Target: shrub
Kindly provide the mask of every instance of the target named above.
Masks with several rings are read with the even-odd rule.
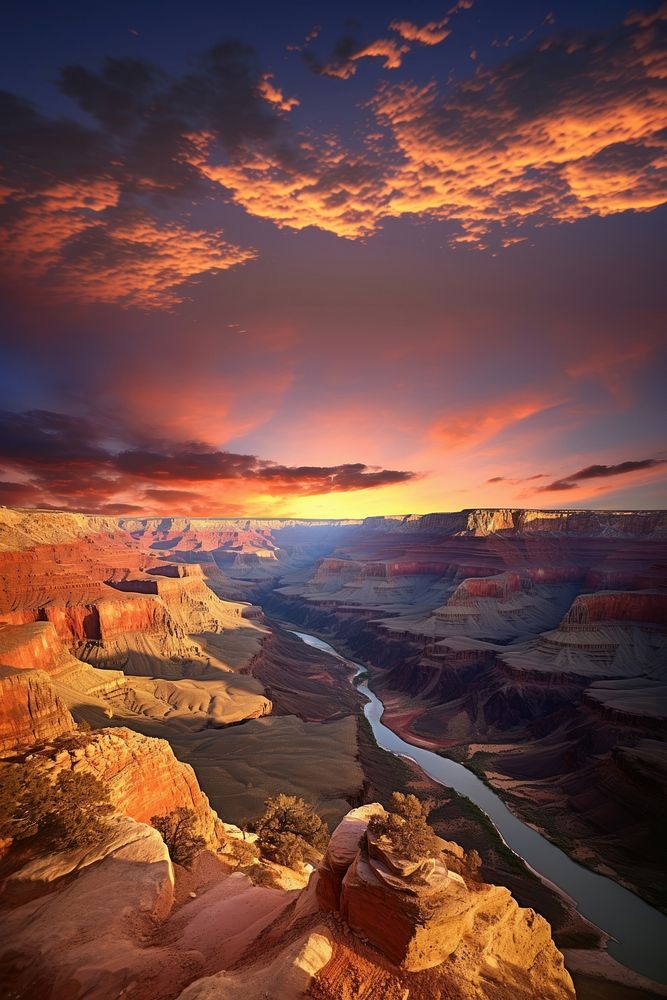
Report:
[[[242,869],[252,866],[259,857],[259,850],[254,843],[243,839],[231,838],[224,843],[224,852],[232,857],[236,862],[235,870]]]
[[[106,791],[100,781],[90,774],[61,771],[53,783],[42,769],[32,765],[4,765],[2,769],[0,784],[0,836],[21,840],[39,835],[54,848],[72,848],[91,845],[102,838],[105,828],[104,817],[113,811]]]
[[[160,832],[167,847],[172,861],[184,867],[191,865],[195,858],[206,846],[206,841],[201,835],[199,820],[195,812],[185,807],[179,807],[166,815],[151,817],[151,825]]]
[[[253,824],[258,837],[258,843],[262,854],[271,860],[288,867],[293,867],[298,863],[315,861],[325,849],[329,836],[325,823],[309,804],[299,797],[281,794],[266,799],[265,811]]]
[[[440,853],[439,839],[427,822],[433,804],[427,801],[421,801],[414,795],[395,792],[390,797],[389,808],[385,816],[373,816],[367,827],[370,833],[387,838],[395,854],[408,860],[416,861],[423,858],[435,856]]]

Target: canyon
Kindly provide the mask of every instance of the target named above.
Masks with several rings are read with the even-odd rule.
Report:
[[[610,958],[601,935],[553,885],[547,885],[507,849],[486,817],[453,791],[445,794],[416,767],[379,749],[365,726],[351,659],[364,665],[371,688],[384,702],[383,723],[405,740],[463,764],[492,787],[513,811],[580,863],[616,880],[663,913],[667,908],[661,847],[667,774],[667,515],[663,512],[481,510],[350,520],[131,518],[0,508],[0,753],[7,764],[29,761],[53,777],[62,771],[93,774],[108,788],[113,809],[107,841],[93,849],[50,853],[5,874],[0,903],[7,912],[8,934],[0,964],[17,996],[131,998],[256,996],[373,997],[569,997],[641,1000],[667,991]],[[256,883],[226,860],[226,844],[244,837],[239,828],[279,791],[312,801],[334,834],[313,874],[271,870],[272,885]],[[443,853],[425,882],[396,871],[392,858],[357,847],[364,825],[398,786],[431,796]],[[183,806],[196,814],[207,845],[191,872],[174,865],[150,819]],[[462,848],[482,854],[481,881],[459,873]],[[329,641],[343,658],[304,644],[293,631],[309,631]]]

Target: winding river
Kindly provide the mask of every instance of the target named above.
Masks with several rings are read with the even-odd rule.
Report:
[[[357,687],[367,700],[364,711],[379,746],[397,756],[407,758],[418,764],[431,779],[466,796],[485,812],[507,846],[517,855],[543,880],[554,885],[573,900],[579,913],[609,935],[608,952],[622,964],[661,983],[667,982],[667,917],[616,882],[579,865],[539,833],[519,819],[487,785],[463,765],[405,741],[381,722],[384,705],[364,682]],[[362,666],[341,656],[331,645],[315,636],[295,630],[296,635],[306,643],[354,666],[358,674],[365,670]]]

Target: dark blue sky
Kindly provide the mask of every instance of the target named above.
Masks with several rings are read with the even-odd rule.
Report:
[[[123,3],[11,4],[5,18],[0,226],[4,289],[0,501],[89,509],[216,513],[354,514],[476,506],[660,506],[665,502],[664,351],[665,94],[660,80],[667,16],[648,4],[634,16],[628,3],[397,3],[359,5]]]

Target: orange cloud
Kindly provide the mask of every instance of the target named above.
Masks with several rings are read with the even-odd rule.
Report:
[[[384,218],[411,215],[453,221],[460,226],[452,242],[479,248],[489,247],[494,226],[501,229],[498,246],[509,247],[523,239],[522,226],[568,222],[625,211],[648,211],[667,201],[667,141],[663,132],[667,113],[667,92],[664,88],[665,58],[659,56],[658,30],[667,24],[667,6],[659,16],[628,20],[620,35],[597,39],[595,44],[570,36],[542,43],[531,52],[489,71],[480,66],[474,77],[443,98],[434,84],[382,85],[370,105],[390,141],[378,157],[375,129],[363,153],[352,153],[333,137],[294,136],[290,157],[268,145],[249,147],[229,164],[218,164],[213,154],[201,155],[199,167],[205,176],[227,188],[248,212],[297,230],[311,225],[354,240],[377,231]],[[368,55],[385,56],[387,67],[399,64],[404,50],[380,40],[326,68],[339,76],[351,75],[356,60]]]
[[[281,89],[273,83],[273,74],[269,73],[265,73],[260,79],[258,86],[259,92],[263,99],[281,111],[288,112],[299,105],[300,101],[296,97],[285,98]]]
[[[415,41],[430,46],[439,44],[451,34],[451,30],[445,27],[448,22],[448,17],[438,21],[433,21],[421,26],[415,24],[409,21],[401,20],[392,21],[388,27],[396,32],[407,41]]]
[[[468,450],[492,438],[502,431],[557,406],[562,401],[554,396],[535,396],[520,398],[509,397],[450,411],[441,417],[429,430],[429,438],[451,451]]]
[[[630,19],[619,34],[591,41],[570,36],[543,42],[531,52],[489,71],[480,66],[473,78],[443,99],[434,83],[424,86],[408,83],[381,86],[371,106],[391,141],[381,160],[350,153],[329,136],[319,148],[306,136],[296,140],[298,155],[287,158],[255,148],[229,166],[203,165],[204,174],[231,190],[235,199],[252,213],[299,230],[310,224],[353,240],[375,232],[385,217],[414,215],[458,222],[460,229],[453,242],[484,248],[494,227],[501,227],[500,246],[511,246],[523,237],[517,231],[527,224],[559,223],[625,211],[648,211],[667,201],[667,141],[663,132],[667,113],[667,93],[662,83],[667,72],[658,33],[667,23],[667,6],[660,15]],[[369,54],[384,55],[388,65],[398,64],[402,54],[378,41],[328,68],[337,75],[350,76],[356,59]]]
[[[69,182],[57,183],[36,195],[26,190],[7,186],[3,190],[2,201],[16,207],[16,221],[0,230],[0,256],[6,265],[31,273],[43,274],[60,260],[63,248],[67,242],[86,230],[99,224],[101,215],[105,210],[118,204],[119,196],[119,185],[110,178],[101,177],[85,185]]]
[[[373,104],[380,123],[389,128],[404,160],[395,177],[395,192],[386,210],[392,215],[415,214],[458,220],[463,230],[457,241],[481,245],[490,226],[516,227],[528,222],[570,222],[593,215],[603,216],[627,210],[641,211],[653,209],[667,200],[667,141],[663,133],[667,112],[667,94],[662,83],[666,71],[664,53],[661,57],[658,29],[667,22],[667,6],[660,18],[626,24],[621,41],[615,38],[595,45],[574,38],[546,41],[533,52],[490,71],[481,68],[472,80],[443,100],[433,83],[422,88],[413,84],[382,87]]]
[[[409,46],[400,44],[390,39],[378,39],[363,48],[352,56],[353,60],[370,57],[380,57],[384,59],[383,68],[388,69],[398,69],[402,64],[402,57],[411,50]]]
[[[189,229],[177,223],[160,224],[140,213],[106,218],[103,211],[117,203],[118,191],[112,182],[101,180],[84,188],[62,184],[47,190],[41,197],[31,200],[14,225],[5,228],[0,239],[0,257],[7,269],[21,276],[43,278],[54,286],[59,296],[85,302],[103,302],[148,309],[173,307],[184,299],[183,283],[199,275],[225,270],[254,258],[257,251],[226,243],[220,233]]]
[[[377,229],[389,188],[382,179],[377,162],[370,159],[368,154],[351,154],[334,137],[324,136],[318,143],[307,137],[302,137],[288,160],[272,149],[250,149],[232,163],[216,163],[213,150],[209,153],[205,146],[206,137],[202,137],[201,150],[195,161],[204,176],[230,190],[235,201],[253,215],[273,221],[277,226],[301,230],[309,226],[315,226],[349,239],[355,239],[368,235]]]

